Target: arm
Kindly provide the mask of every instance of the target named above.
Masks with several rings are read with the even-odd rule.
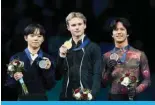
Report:
[[[18,82],[13,78],[15,77],[11,77],[8,73],[7,75],[6,80],[4,87],[5,86],[12,88],[17,88],[18,86]],[[16,58],[16,56],[12,56],[9,61],[10,62]]]
[[[145,54],[145,53],[142,52],[141,54],[140,61],[140,70],[142,74],[143,80],[136,89],[136,92],[139,93],[144,91],[151,83],[150,76],[150,72],[148,62],[148,60]]]
[[[44,80],[46,89],[50,89],[54,87],[56,83],[55,78],[55,69],[53,61],[55,61],[50,57],[48,57],[51,63],[51,65],[49,69],[44,69],[43,68],[42,73]]]
[[[59,49],[59,53],[56,63],[56,73],[55,71],[56,76],[56,80],[61,80],[63,74],[66,69],[67,71],[67,68],[65,66],[65,60],[67,60],[66,56],[67,54],[67,49],[63,44]]]
[[[102,79],[101,83],[103,88],[104,88],[108,85],[108,81],[110,77],[109,78],[110,74],[110,73],[108,69],[107,70],[107,66],[106,63],[107,65],[107,60],[106,55],[103,55],[103,68],[102,75]]]
[[[9,76],[11,75],[7,75],[5,85],[3,85],[11,88],[17,88],[18,86],[18,82],[12,77]]]
[[[90,53],[92,53],[91,58],[92,56],[92,61],[93,63],[91,64],[95,64],[93,66],[93,78],[92,93],[93,97],[96,97],[97,92],[99,92],[101,83],[101,76],[102,70],[101,72],[102,66],[102,60],[101,51],[99,47],[100,46],[95,46],[92,48],[92,52]]]
[[[112,78],[111,75],[112,72],[117,64],[117,61],[114,59],[109,59],[109,57],[111,53],[112,52],[106,52],[108,53],[104,54],[103,59],[103,66],[102,79],[102,83],[101,81],[103,89],[105,87],[110,83],[111,83]]]
[[[55,74],[56,76],[56,80],[61,80],[63,74],[64,68],[65,70],[64,66],[65,58],[61,58],[63,57],[58,56],[56,63],[56,70]]]

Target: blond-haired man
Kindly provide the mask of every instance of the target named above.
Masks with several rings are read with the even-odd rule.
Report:
[[[57,79],[61,77],[63,77],[63,82],[62,91],[60,95],[60,100],[70,100],[68,101],[75,100],[95,100],[97,93],[100,89],[101,73],[101,60],[102,62],[101,56],[101,52],[99,46],[90,40],[85,33],[86,26],[86,22],[87,22],[86,18],[82,13],[78,12],[71,12],[66,18],[66,23],[68,31],[70,31],[72,37],[62,45],[59,49],[59,55],[57,63],[56,75]],[[88,94],[84,96],[82,91],[85,89],[90,90]]]

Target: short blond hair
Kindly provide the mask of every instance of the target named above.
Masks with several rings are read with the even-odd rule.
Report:
[[[66,23],[68,26],[68,21],[69,21],[73,18],[80,18],[84,21],[85,25],[87,21],[86,17],[81,13],[79,12],[71,12],[71,14],[70,12],[66,18]]]

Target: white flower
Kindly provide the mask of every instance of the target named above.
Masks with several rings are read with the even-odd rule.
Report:
[[[20,63],[19,67],[24,67],[24,62],[20,61]]]
[[[17,66],[17,63],[15,62],[11,63],[15,66]]]
[[[88,93],[88,100],[92,100],[92,98],[93,98],[91,93]]]
[[[78,93],[74,94],[75,99],[79,100],[81,97],[81,95],[79,91]]]
[[[124,77],[123,82],[122,80],[121,85],[128,86],[130,82],[130,81],[129,77]]]
[[[8,68],[9,71],[14,71],[15,70],[13,65],[9,65]]]
[[[87,94],[89,92],[85,91],[84,90],[83,94]]]

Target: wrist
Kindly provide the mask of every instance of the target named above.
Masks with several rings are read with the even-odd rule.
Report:
[[[65,55],[64,55],[60,53],[59,52],[59,56],[62,58],[65,58],[67,56]]]

